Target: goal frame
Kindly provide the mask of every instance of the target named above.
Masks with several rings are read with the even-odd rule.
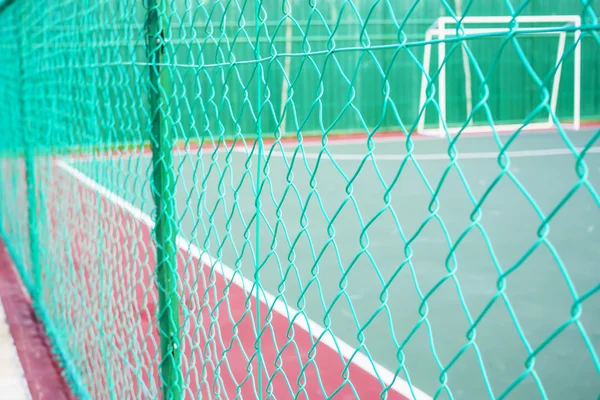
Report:
[[[561,74],[563,64],[561,60],[564,54],[567,32],[563,31],[552,31],[558,26],[544,26],[536,28],[520,28],[519,32],[540,35],[557,35],[559,39],[557,55],[555,64],[556,70],[553,80],[550,104],[551,112],[546,122],[533,122],[526,125],[520,124],[498,124],[493,127],[486,125],[450,127],[446,126],[446,67],[445,63],[446,47],[445,39],[449,36],[459,36],[455,28],[445,28],[449,24],[456,24],[457,20],[461,21],[463,34],[499,33],[510,32],[509,28],[498,27],[488,28],[471,28],[464,26],[470,24],[500,24],[515,21],[519,23],[564,23],[575,27],[573,40],[575,44],[574,67],[574,80],[573,129],[579,130],[581,122],[580,107],[581,83],[581,51],[580,34],[581,18],[577,15],[567,15],[561,16],[552,15],[548,16],[519,16],[513,17],[507,16],[455,17],[439,17],[426,32],[423,60],[419,105],[418,110],[420,114],[416,133],[428,136],[444,136],[446,131],[450,134],[455,134],[459,132],[476,133],[484,133],[513,131],[518,129],[527,130],[537,130],[553,128],[552,114],[556,113]],[[439,127],[425,129],[427,90],[431,60],[431,50],[434,37],[438,39],[437,47],[438,51],[438,84]]]

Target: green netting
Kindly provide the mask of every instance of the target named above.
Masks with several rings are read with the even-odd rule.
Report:
[[[592,1],[346,0],[221,1],[165,0],[8,0],[0,3],[0,231],[43,322],[75,394],[83,398],[361,398],[365,399],[596,398],[600,392],[600,280],[598,275],[600,215],[600,27]]]

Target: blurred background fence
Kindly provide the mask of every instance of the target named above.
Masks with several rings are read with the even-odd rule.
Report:
[[[167,15],[170,71],[172,82],[173,129],[179,140],[197,140],[207,136],[232,138],[240,134],[248,138],[255,135],[258,87],[265,102],[260,108],[262,136],[267,137],[329,133],[412,132],[419,113],[423,54],[425,35],[439,17],[456,8],[453,2],[430,0],[394,4],[359,1],[313,5],[306,1],[290,1],[262,4],[263,19],[257,31],[252,3],[206,2],[198,8],[184,1],[169,2]],[[24,7],[19,17],[15,6],[3,11],[3,20],[22,22],[4,24],[2,48],[6,58],[4,72],[8,81],[17,83],[17,39],[22,36],[23,89],[28,110],[24,115],[40,144],[67,145],[136,142],[148,138],[148,93],[143,84],[147,64],[144,2],[125,1],[93,3],[67,1],[46,7]],[[539,101],[539,86],[527,73],[518,53],[509,45],[500,55],[496,51],[504,36],[468,42],[480,68],[486,72],[496,60],[499,64],[485,81],[493,94],[488,103],[498,124],[520,122]],[[447,57],[448,122],[459,123],[467,117],[466,89],[474,99],[480,94],[481,80],[468,76],[473,82],[466,88],[465,61],[459,50]],[[591,34],[582,38],[582,120],[596,120],[600,114],[598,96],[600,85],[597,41]],[[519,45],[533,68],[551,89],[553,77],[546,74],[556,62],[558,35],[519,35]],[[520,15],[579,15],[585,7],[578,0],[557,2],[536,1],[514,10]],[[573,119],[573,57],[564,58],[557,113],[565,123]],[[510,9],[505,2],[466,2],[468,16],[510,16]],[[430,106],[426,126],[438,125],[437,113]],[[52,125],[65,127],[61,134],[41,135]],[[54,103],[44,102],[43,89],[55,92]],[[10,100],[19,90],[6,86],[3,93]],[[257,58],[263,67],[263,76],[257,77],[255,67]],[[573,44],[573,31],[569,31],[567,49]],[[431,65],[437,65],[437,52],[433,50]],[[475,115],[475,122],[485,122],[483,115]],[[82,112],[86,118],[72,118]]]

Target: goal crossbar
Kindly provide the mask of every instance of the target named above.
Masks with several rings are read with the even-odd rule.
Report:
[[[460,131],[467,132],[492,132],[492,126],[446,127],[446,67],[444,62],[446,51],[445,37],[458,36],[457,28],[446,28],[446,25],[461,23],[461,34],[480,34],[507,33],[515,30],[503,27],[483,28],[466,27],[465,24],[493,24],[508,23],[512,21],[519,23],[563,23],[573,26],[575,48],[574,63],[574,95],[573,128],[578,130],[580,126],[581,61],[581,46],[579,42],[581,19],[579,15],[572,15],[558,16],[519,16],[515,17],[491,16],[454,18],[450,17],[440,17],[435,22],[426,32],[424,51],[419,104],[420,117],[418,122],[417,133],[432,136],[443,136],[446,130],[452,135]],[[556,111],[562,66],[562,58],[564,54],[566,39],[566,31],[555,31],[556,26],[533,28],[519,28],[518,33],[530,34],[557,35],[559,40],[555,65],[556,71],[553,79],[550,106],[551,112],[546,122],[529,123],[525,128],[520,124],[499,124],[494,127],[497,131],[520,129],[541,129],[553,127],[552,116]],[[431,61],[431,42],[435,36],[439,39],[437,44],[438,52],[439,85],[438,90],[439,128],[425,129],[425,124],[428,77]]]

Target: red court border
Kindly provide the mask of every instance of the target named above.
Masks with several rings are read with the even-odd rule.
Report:
[[[349,346],[338,338],[335,345],[328,344],[326,339],[318,339],[318,352],[312,350],[313,340],[322,335],[315,326],[306,327],[291,319],[267,299],[267,303],[257,299],[262,315],[270,315],[268,334],[262,336],[260,341],[265,365],[273,366],[278,365],[277,358],[291,353],[297,358],[300,351],[299,363],[292,362],[286,363],[285,372],[273,374],[265,377],[272,378],[275,387],[287,389],[282,380],[286,375],[301,398],[324,398],[324,391],[332,393],[337,389],[336,397],[347,398],[375,399],[380,397],[382,390],[389,385],[393,385],[387,392],[387,398],[391,400],[407,400],[411,398],[432,399],[416,387],[402,387],[409,384],[401,378],[391,377],[382,378],[376,372],[383,373],[384,367],[364,364],[359,361],[360,356],[341,351],[338,346]],[[143,228],[142,238],[149,238],[154,225],[150,216],[81,172],[70,166],[65,161],[59,161],[56,166],[80,183],[82,190],[94,192],[107,202],[107,206],[116,207],[122,213],[137,220]],[[247,377],[252,376],[257,380],[257,370],[248,375],[247,365],[248,360],[240,359],[240,348],[245,352],[253,352],[256,338],[251,334],[243,336],[252,340],[243,340],[229,352],[234,370],[235,379],[241,378],[234,390],[241,389],[240,395],[244,398],[256,398],[247,382]],[[217,291],[221,297],[212,301],[219,303],[225,298],[234,298],[242,302],[246,301],[248,293],[243,289],[244,285],[224,271],[216,271],[217,278],[213,281]],[[184,260],[193,259],[195,264],[202,267],[200,271],[210,270],[216,261],[193,245],[178,237],[177,243],[178,255]],[[249,332],[253,329],[250,320],[240,315],[241,309],[232,308],[237,328],[233,329],[227,319],[222,322],[225,342],[232,341],[229,335],[244,331]],[[197,356],[188,349],[181,353],[186,360],[195,360]],[[188,383],[192,393],[196,393],[199,389],[197,380],[191,379]],[[264,391],[264,396],[270,395],[279,398],[279,394],[269,384],[269,390]],[[224,382],[226,393],[230,392],[232,381],[226,378]],[[291,326],[296,327],[291,331],[293,346],[287,346]],[[352,375],[351,386],[346,383],[345,373]],[[201,319],[194,322],[203,325],[207,319]],[[158,343],[159,339],[156,335],[152,343]],[[210,308],[203,309],[202,313],[210,312]],[[209,375],[216,370],[209,367]],[[260,298],[265,299],[268,294],[264,293]],[[287,393],[280,398],[290,398]],[[289,312],[298,313],[290,307]],[[230,286],[227,291],[223,285]],[[224,269],[231,268],[223,264]],[[184,371],[187,377],[190,371]],[[284,370],[280,365],[277,370]]]
[[[178,140],[173,148],[173,152],[182,151],[198,152],[200,148],[209,150],[222,149],[234,147],[237,149],[252,148],[256,138],[251,137],[243,139],[238,138],[234,139],[217,140],[215,144],[208,139],[203,142],[193,139],[188,142],[184,140]],[[123,153],[132,154],[142,154],[146,156],[152,156],[152,150],[149,143],[141,144],[123,145],[124,148],[92,151],[88,148],[73,150],[67,155],[72,159],[88,159],[90,151],[95,156],[107,156],[122,157]],[[353,132],[351,133],[332,133],[327,136],[327,144],[334,144],[339,143],[346,144],[357,144],[365,142],[370,135],[363,132]],[[322,143],[323,135],[308,134],[303,136],[301,143],[296,136],[289,136],[279,139],[281,145],[300,143],[313,146]],[[407,135],[402,131],[377,131],[372,136],[373,142],[395,140],[407,140]],[[410,136],[414,140],[447,140],[446,136],[433,136],[415,132]],[[580,130],[587,130],[600,129],[600,120],[581,121]],[[490,132],[483,131],[462,133],[461,137],[469,138],[491,136]],[[537,134],[548,132],[549,128],[537,128],[524,131],[520,134],[526,135]],[[263,138],[263,144],[269,146],[277,141],[273,138]],[[508,136],[515,132],[497,132],[501,136]],[[570,131],[572,126],[567,121],[565,128]]]
[[[30,298],[21,282],[12,260],[2,239],[0,237],[0,299],[4,307],[7,321],[23,370],[33,400],[68,400],[75,399],[63,375],[62,369],[52,353],[51,346],[42,323],[35,314]]]

